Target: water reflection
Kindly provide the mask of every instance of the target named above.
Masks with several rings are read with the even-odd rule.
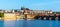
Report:
[[[52,20],[48,21],[50,20],[28,20],[30,21],[26,21],[26,23],[27,27],[60,27],[59,24],[60,26],[60,21],[56,21]]]
[[[15,21],[11,20],[4,20],[4,27],[15,27]]]
[[[2,20],[0,20],[0,27],[4,27],[4,21]]]
[[[24,24],[24,20],[16,20],[15,23],[15,27],[25,27],[23,26]]]
[[[60,27],[60,21],[56,20],[9,20],[11,21],[7,20],[9,21],[5,20],[4,23],[4,27]],[[2,23],[1,20],[0,23]]]

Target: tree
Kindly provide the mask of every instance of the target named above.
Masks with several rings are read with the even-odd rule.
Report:
[[[4,13],[0,13],[0,17],[4,17]]]

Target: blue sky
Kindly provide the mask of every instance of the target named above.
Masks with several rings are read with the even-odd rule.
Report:
[[[49,10],[56,11],[60,11],[60,0],[0,0],[0,9],[8,10],[15,9],[19,9],[23,6],[32,10]]]

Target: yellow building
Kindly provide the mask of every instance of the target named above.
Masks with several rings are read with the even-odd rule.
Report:
[[[11,13],[4,13],[4,20],[16,20],[16,18],[15,14]]]

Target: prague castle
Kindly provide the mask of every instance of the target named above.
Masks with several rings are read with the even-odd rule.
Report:
[[[53,12],[50,10],[31,10],[28,8],[26,8],[22,7],[21,9],[13,10],[0,10],[0,13],[5,13],[3,14],[4,16],[5,17],[0,17],[0,19],[7,20],[16,20],[25,19],[29,20],[27,19],[33,19],[31,20],[36,19],[40,19],[40,15],[41,16],[45,17],[43,18],[46,19],[46,16],[56,16],[54,15],[59,16],[60,14],[57,14]],[[37,17],[35,16],[39,16],[39,18]]]

